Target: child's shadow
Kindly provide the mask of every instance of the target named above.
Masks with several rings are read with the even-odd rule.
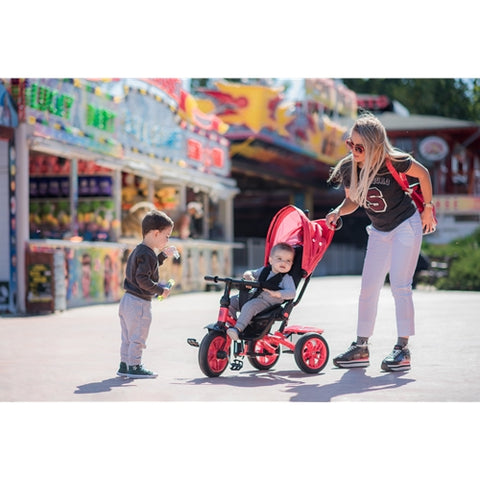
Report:
[[[125,377],[117,377],[106,379],[99,382],[94,382],[82,385],[75,387],[78,389],[74,391],[74,394],[86,394],[99,393],[111,391],[115,387],[132,386],[128,384],[134,381],[134,379]]]
[[[348,369],[337,382],[324,385],[302,385],[289,388],[290,392],[296,393],[296,396],[292,397],[290,401],[295,402],[319,401],[328,402],[333,398],[338,396],[352,394],[359,394],[363,392],[373,392],[377,390],[381,390],[397,388],[405,385],[416,380],[409,378],[401,378],[406,373],[388,373],[375,377],[367,376],[364,368]]]

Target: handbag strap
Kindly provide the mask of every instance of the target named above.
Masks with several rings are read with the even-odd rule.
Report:
[[[405,175],[400,174],[394,167],[390,159],[391,158],[387,158],[385,163],[388,169],[392,175],[401,187],[406,193],[410,195],[411,194],[413,190],[412,189],[409,185],[408,181],[405,176]]]

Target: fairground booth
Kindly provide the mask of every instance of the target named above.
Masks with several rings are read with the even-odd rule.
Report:
[[[202,287],[204,274],[211,273],[231,274],[233,242],[233,198],[237,192],[236,183],[230,176],[229,142],[224,135],[229,127],[217,117],[200,112],[192,95],[183,90],[180,79],[4,79],[0,85],[4,100],[0,130],[1,233],[4,247],[0,253],[0,287],[2,294],[1,310],[31,313],[49,312],[94,303],[116,302],[121,298],[124,266],[130,250],[141,241],[141,217],[153,207],[168,213],[176,221],[171,243],[177,246],[181,257],[177,260],[168,259],[161,271],[162,279],[176,278],[178,291],[192,291]]]
[[[326,182],[330,170],[347,152],[345,141],[348,125],[352,125],[357,115],[357,106],[355,93],[333,79],[312,79],[303,79],[304,99],[294,100],[286,98],[284,88],[275,86],[269,79],[253,79],[249,82],[230,82],[220,79],[212,79],[208,85],[196,87],[195,94],[199,107],[206,113],[213,114],[229,125],[226,136],[230,142],[230,154],[232,165],[232,174],[240,191],[234,200],[234,225],[236,241],[242,242],[245,248],[234,250],[236,267],[239,273],[250,265],[261,264],[264,250],[264,240],[270,221],[279,209],[288,204],[293,204],[310,212],[310,218],[322,218],[341,198],[342,191],[331,191]],[[332,256],[328,253],[317,269],[322,272],[338,272],[342,267],[347,274],[352,263],[345,254],[345,262],[329,261]]]

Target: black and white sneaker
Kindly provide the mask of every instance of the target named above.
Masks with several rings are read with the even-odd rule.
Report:
[[[128,372],[128,368],[126,363],[124,362],[120,362],[119,368],[117,372],[117,376],[126,376],[126,375]]]
[[[405,346],[395,345],[391,353],[383,360],[381,365],[381,369],[385,371],[405,371],[411,368],[411,361],[410,353],[409,349]]]
[[[143,367],[143,365],[135,365],[133,366],[129,366],[128,373],[125,374],[126,377],[133,378],[156,378],[158,374],[151,371]]]
[[[369,360],[369,352],[367,343],[360,345],[353,341],[351,345],[347,350],[347,351],[335,357],[333,360],[334,365],[341,368],[349,368],[364,367],[368,367],[370,363]]]

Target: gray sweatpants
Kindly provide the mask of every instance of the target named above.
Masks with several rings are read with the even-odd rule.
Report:
[[[278,301],[270,296],[271,300],[262,293],[259,296],[246,302],[241,309],[237,322],[235,326],[239,331],[243,331],[248,325],[254,316],[270,306],[282,303],[282,301]],[[229,310],[233,317],[239,310],[239,296],[235,295],[230,298],[230,304]]]
[[[121,328],[121,344],[120,353],[121,361],[129,365],[141,365],[142,352],[146,347],[146,343],[152,319],[152,306],[151,301],[141,299],[127,292],[123,296],[119,305],[119,313]]]

